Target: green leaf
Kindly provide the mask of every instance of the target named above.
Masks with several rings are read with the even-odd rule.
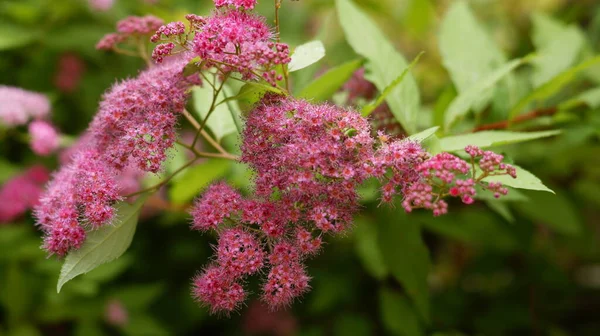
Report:
[[[582,233],[582,225],[578,211],[575,206],[571,203],[570,199],[561,192],[554,194],[535,192],[529,192],[525,194],[529,197],[530,201],[516,204],[518,211],[536,223],[547,225],[556,231],[568,235],[576,235]]]
[[[336,319],[333,330],[333,336],[345,336],[349,335],[354,336],[368,336],[373,335],[373,329],[369,319],[365,316],[358,314],[349,312],[344,314],[340,314],[338,318]]]
[[[213,159],[211,158],[201,164],[189,168],[185,174],[179,179],[173,183],[171,188],[169,191],[169,196],[172,202],[176,204],[184,204],[190,201],[199,194],[201,190],[210,184],[215,180],[225,175],[230,167],[230,161],[223,159]]]
[[[398,292],[386,287],[381,287],[379,294],[381,318],[386,329],[395,335],[408,336],[415,336],[424,335],[418,316],[414,310],[408,298]]]
[[[142,207],[149,194],[140,195],[132,205],[125,202],[120,202],[116,205],[117,211],[114,222],[106,225],[99,229],[89,232],[85,241],[80,249],[70,252],[65,259],[59,277],[57,287],[57,292],[59,292],[64,284],[77,276],[88,272],[103,264],[111,261],[121,256],[129,247],[133,238],[136,228],[139,214]]]
[[[4,160],[5,159],[0,158],[0,183],[2,183],[6,181],[15,175],[19,172],[19,168],[8,161]]]
[[[219,141],[227,135],[237,133],[237,127],[228,106],[225,104],[219,104],[214,107],[214,111],[210,115],[205,125],[212,131],[217,141]],[[201,120],[205,119],[209,111],[213,97],[213,89],[208,85],[202,86],[204,87],[196,86],[192,88],[192,94],[195,113]],[[226,99],[224,93],[220,92],[216,99],[215,103]]]
[[[457,209],[442,217],[434,217],[429,214],[420,215],[418,219],[425,229],[429,230],[438,234],[478,247],[480,246],[502,251],[511,251],[517,248],[518,244],[516,238],[509,228],[488,211],[479,211],[475,209],[461,210]]]
[[[600,87],[596,88],[585,91],[577,96],[559,105],[559,110],[564,110],[579,106],[579,105],[584,104],[591,108],[596,108],[600,107]]]
[[[32,43],[41,36],[40,31],[36,29],[18,26],[11,24],[2,23],[0,26],[0,50],[7,50],[22,47]]]
[[[379,227],[378,234],[378,241],[385,265],[390,272],[404,287],[408,295],[413,301],[422,318],[426,321],[430,321],[430,308],[427,278],[430,267],[429,251],[422,240],[419,226],[417,222],[401,210],[392,211],[387,209],[379,209],[378,214]]]
[[[349,0],[336,0],[338,17],[348,42],[356,53],[366,58],[368,62],[365,66],[366,73],[365,77],[374,84],[381,91],[385,90],[404,70],[408,64],[404,58],[385,37],[373,21]],[[386,100],[393,114],[407,132],[411,134],[416,132],[420,100],[418,88],[415,80],[412,75],[407,74],[406,78],[387,96]]]
[[[553,136],[561,133],[561,130],[549,130],[551,131],[528,132],[496,131],[485,131],[461,135],[450,136],[441,138],[441,146],[443,151],[454,152],[464,150],[465,147],[469,145],[474,145],[483,148],[487,148],[494,147],[516,143],[538,139]]]
[[[343,85],[364,62],[362,59],[357,59],[345,63],[329,70],[306,86],[297,97],[301,98],[308,99],[314,102],[320,102],[328,99],[343,86]]]
[[[291,57],[291,61],[288,65],[288,71],[293,72],[302,69],[311,65],[315,63],[321,59],[325,56],[325,48],[322,42],[318,40],[314,40],[316,41],[311,41],[296,47]]]
[[[551,193],[555,192],[543,184],[541,180],[534,175],[528,171],[516,165],[512,164],[512,166],[516,168],[517,179],[513,178],[507,175],[486,177],[483,181],[490,182],[500,182],[505,185],[511,187],[519,189],[535,190],[540,191],[545,191]]]
[[[389,84],[377,98],[373,103],[368,104],[363,107],[361,113],[363,116],[367,116],[371,114],[379,105],[381,105],[388,96],[403,80],[412,68],[418,61],[424,52],[420,52],[415,58],[402,72],[393,82]]]
[[[481,101],[482,95],[500,81],[504,77],[517,67],[530,59],[527,58],[513,60],[490,73],[467,89],[463,90],[452,102],[445,113],[444,122],[444,127],[447,131],[460,118],[467,114],[467,113],[476,103]]]
[[[509,113],[509,119],[512,120],[533,102],[540,102],[550,97],[562,89],[568,84],[575,80],[580,72],[596,64],[600,63],[600,56],[595,57],[587,60],[559,74],[549,81],[539,87],[519,101],[511,110]]]
[[[448,71],[452,80],[460,94],[464,94],[475,89],[487,81],[487,85],[470,97],[469,105],[462,107],[467,110],[471,108],[479,110],[490,100],[492,92],[485,91],[493,85],[488,79],[493,72],[497,71],[506,61],[505,57],[486,31],[478,22],[465,1],[459,1],[453,3],[445,15],[440,27],[439,46],[443,64]]]
[[[439,128],[439,126],[435,126],[430,128],[413,135],[409,136],[408,139],[414,141],[418,142],[422,142],[430,137],[436,133]]]
[[[355,227],[353,231],[353,235],[355,239],[355,250],[357,255],[361,261],[364,268],[374,277],[378,279],[382,279],[387,276],[388,272],[385,265],[377,242],[378,230],[377,223],[374,221],[370,221],[365,217],[358,217],[355,221]]]
[[[514,223],[515,219],[507,203],[500,200],[486,200],[485,202],[491,210],[492,210],[498,214],[502,217],[507,221],[511,223]]]
[[[279,94],[283,94],[283,92],[277,88],[269,85],[265,85],[261,83],[249,82],[241,87],[237,95],[225,99],[224,102],[233,100],[237,100],[239,104],[242,111],[249,111],[263,96],[266,92],[271,92]]]

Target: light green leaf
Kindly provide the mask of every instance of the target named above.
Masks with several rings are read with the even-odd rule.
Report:
[[[291,61],[288,65],[288,71],[293,72],[302,69],[311,65],[315,63],[321,59],[325,56],[325,48],[322,42],[318,40],[314,41],[311,41],[296,47],[291,57]]]
[[[33,42],[41,36],[40,31],[36,29],[18,26],[11,24],[2,23],[0,26],[0,50],[7,50],[22,47],[27,45]]]
[[[121,256],[128,248],[131,243],[136,229],[139,213],[145,201],[149,195],[143,193],[132,205],[125,202],[120,202],[116,205],[117,211],[114,222],[104,226],[99,229],[89,232],[85,241],[80,249],[70,252],[65,259],[60,274],[57,286],[57,292],[59,292],[64,284],[78,275],[86,273],[105,263],[109,262]]]
[[[227,104],[220,104],[216,105],[216,103],[226,99],[224,93],[220,92],[216,99],[214,110],[210,115],[205,125],[212,131],[217,141],[230,134],[233,134],[237,132],[236,124],[228,107]],[[213,97],[213,89],[208,85],[202,86],[204,87],[196,86],[192,88],[192,94],[195,113],[201,120],[205,119],[209,111]]]
[[[579,105],[584,104],[591,108],[595,108],[600,107],[600,87],[588,90],[569,100],[559,105],[559,109],[564,110],[579,106]]]
[[[450,136],[441,138],[441,146],[443,151],[454,152],[464,150],[465,147],[469,145],[474,145],[483,148],[487,148],[505,145],[537,139],[553,136],[561,133],[561,130],[549,130],[551,131],[527,132],[497,131],[485,131],[461,135]]]
[[[249,82],[241,87],[237,95],[230,97],[226,98],[224,102],[232,101],[233,100],[237,100],[242,111],[249,111],[263,96],[266,92],[271,92],[279,94],[283,94],[283,92],[277,88],[269,85],[265,85],[261,83]]]
[[[422,142],[430,137],[436,133],[439,128],[439,126],[435,126],[430,128],[413,135],[409,136],[408,139],[414,141],[418,142]]]
[[[364,268],[374,277],[378,279],[382,279],[387,276],[388,272],[382,258],[381,252],[377,243],[378,229],[376,221],[370,221],[365,217],[358,217],[355,221],[356,226],[353,231],[355,240],[355,250],[357,255],[361,261]]]
[[[544,185],[541,180],[534,175],[528,171],[516,165],[512,164],[512,166],[516,168],[517,179],[513,178],[507,175],[486,177],[483,181],[490,182],[500,182],[505,185],[511,187],[519,189],[525,189],[532,190],[545,191],[551,193],[555,193],[551,189]]]
[[[537,56],[532,62],[534,69],[532,79],[534,87],[538,87],[550,80],[561,72],[567,69],[574,64],[579,56],[585,41],[584,37],[580,30],[575,27],[570,27],[556,36],[552,43],[538,49]]]
[[[5,159],[0,158],[0,183],[2,183],[15,175],[19,172],[19,168],[8,161],[4,160]]]
[[[445,15],[440,28],[439,45],[443,63],[458,91],[461,94],[471,91],[478,86],[506,61],[505,57],[486,31],[477,21],[466,2],[460,1],[453,3]],[[484,90],[492,86],[488,86],[472,97],[472,101],[466,108],[480,109],[490,100],[492,92]]]
[[[544,13],[537,12],[532,15],[533,30],[532,31],[532,39],[534,46],[538,49],[552,43],[557,36],[564,31],[567,27],[565,24],[555,19]]]
[[[447,130],[460,118],[464,116],[476,103],[481,101],[482,95],[496,84],[505,76],[520,65],[528,61],[528,58],[514,60],[489,73],[478,82],[474,84],[469,88],[464,90],[453,100],[445,114],[444,119],[444,128]]]
[[[366,58],[368,62],[365,66],[366,73],[365,77],[374,84],[381,91],[385,90],[402,72],[408,65],[404,58],[386,38],[371,19],[349,0],[336,0],[337,13],[347,40],[356,53]],[[412,75],[407,74],[406,78],[387,96],[386,100],[393,114],[407,132],[411,134],[416,132],[418,114],[420,102],[418,87]]]
[[[539,87],[522,99],[513,107],[509,113],[509,119],[512,120],[533,102],[540,102],[549,98],[553,95],[558,92],[568,84],[575,80],[580,72],[596,64],[600,63],[600,55],[582,62],[578,65],[567,70],[559,74],[549,81]]]
[[[558,232],[569,235],[576,235],[582,232],[582,225],[578,211],[567,197],[563,193],[553,194],[534,192],[529,192],[525,195],[529,196],[530,201],[516,204],[518,210],[533,221],[539,224],[545,224],[552,228]]]
[[[381,105],[388,96],[403,80],[412,68],[419,60],[423,53],[424,52],[420,52],[415,58],[402,72],[392,83],[390,83],[376,99],[373,103],[368,104],[363,107],[361,113],[363,116],[367,116],[371,114],[379,105]]]
[[[407,297],[398,292],[386,287],[381,287],[379,294],[381,318],[385,328],[395,335],[408,336],[415,336],[424,335],[419,319],[419,318]]]
[[[430,267],[429,251],[421,239],[420,227],[416,221],[401,210],[379,209],[378,214],[378,241],[384,262],[390,272],[403,286],[417,308],[421,317],[427,322],[430,318],[430,307],[427,278]]]
[[[340,89],[343,85],[364,62],[362,59],[357,59],[345,63],[329,70],[324,74],[317,78],[302,90],[298,96],[300,98],[308,99],[314,102],[320,102],[329,99],[334,93]]]
[[[230,167],[230,161],[223,159],[215,159],[211,158],[205,162],[196,166],[189,168],[185,174],[179,179],[173,183],[171,188],[169,191],[169,196],[172,202],[176,204],[184,204],[190,201],[200,193],[202,189],[203,189],[217,179],[225,175]]]

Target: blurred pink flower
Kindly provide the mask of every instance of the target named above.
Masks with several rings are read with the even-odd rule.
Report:
[[[31,147],[33,151],[37,154],[42,156],[46,156],[52,153],[59,148],[59,135],[55,128],[49,123],[41,120],[37,120],[30,123],[28,127],[29,132],[31,137]]]
[[[49,173],[45,167],[37,165],[30,168],[24,173],[13,178],[3,185],[0,189],[0,223],[7,223],[21,216],[29,209],[37,204],[44,184],[49,178]]]

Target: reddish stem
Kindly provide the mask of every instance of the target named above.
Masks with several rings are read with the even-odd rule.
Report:
[[[559,110],[555,107],[546,108],[534,110],[516,117],[511,121],[502,121],[478,126],[473,129],[472,132],[476,132],[480,131],[489,130],[505,129],[509,127],[509,125],[519,123],[530,120],[535,119],[542,116],[550,116],[555,114]]]

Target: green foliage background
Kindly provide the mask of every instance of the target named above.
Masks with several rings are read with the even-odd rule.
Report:
[[[327,53],[323,60],[293,74],[293,90],[304,97],[328,100],[334,91],[326,89],[366,59],[374,83],[382,92],[421,51],[425,52],[407,76],[385,99],[409,134],[436,126],[436,135],[425,144],[432,150],[458,150],[466,140],[491,147],[533,174],[517,183],[507,199],[484,198],[468,207],[452,202],[450,214],[436,218],[423,211],[406,215],[402,209],[379,206],[376,196],[365,186],[364,209],[349,236],[329,240],[322,253],[308,263],[312,291],[283,315],[295,321],[291,329],[297,335],[493,335],[524,334],[547,335],[600,335],[600,109],[600,67],[593,57],[600,51],[600,4],[593,0],[475,0],[467,2],[444,0],[357,0],[358,15],[347,0],[284,0],[281,16],[282,39],[293,47],[311,40],[322,40]],[[143,212],[130,249],[119,259],[71,280],[58,295],[55,288],[62,261],[47,257],[39,248],[40,236],[30,217],[0,228],[0,335],[147,335],[248,334],[251,321],[247,307],[229,318],[210,316],[193,302],[189,294],[190,278],[208,262],[214,237],[189,231],[186,213],[170,211]],[[117,0],[114,8],[105,13],[92,12],[83,0],[5,0],[0,3],[0,83],[47,93],[53,103],[53,120],[63,132],[74,137],[83,131],[95,112],[102,93],[115,81],[137,74],[143,63],[133,58],[95,51],[94,44],[106,33],[111,32],[116,21],[128,15],[154,14],[168,21],[180,19],[186,13],[208,14],[213,1],[160,0],[155,6],[137,0]],[[210,179],[224,176],[239,187],[248,187],[244,167],[212,161],[189,169],[167,192],[176,204],[184,204]],[[20,140],[2,136],[0,144],[0,183],[36,162],[54,168],[57,160],[36,158]],[[535,133],[529,143],[516,133],[485,133],[465,140],[464,135],[477,126],[505,120],[540,108],[557,108],[558,113],[511,126],[511,131],[562,129],[559,135]],[[67,52],[83,58],[87,69],[75,93],[63,94],[53,84],[59,58]],[[124,326],[109,326],[105,316],[108,303],[120,301],[129,316]],[[217,125],[210,129],[228,144],[236,144],[235,130]],[[272,20],[272,1],[261,0],[257,10]],[[326,80],[311,83],[317,74],[338,66]],[[364,13],[375,23],[372,30],[361,22]]]

